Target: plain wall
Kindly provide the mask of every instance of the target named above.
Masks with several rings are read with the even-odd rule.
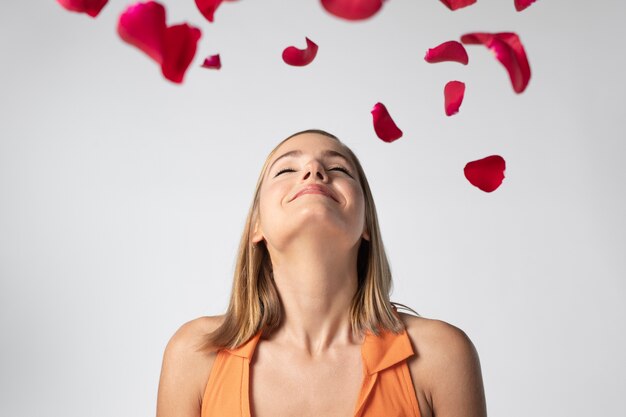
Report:
[[[140,51],[122,42],[115,30],[118,15],[132,2],[111,1],[96,19],[69,12],[52,0],[3,2],[0,29],[0,416],[154,416],[163,349],[180,324],[200,316],[222,314],[228,302],[236,251],[257,176],[267,153],[283,138],[299,130],[318,127],[336,134],[358,154],[370,181],[394,278],[393,300],[410,305],[423,316],[446,321],[466,331],[480,355],[490,417],[620,415],[626,390],[625,279],[626,266],[624,98],[626,7],[622,1],[540,1],[518,14],[511,0],[481,0],[473,6],[452,13],[437,0],[389,0],[373,19],[350,23],[327,14],[316,0],[224,2],[210,25],[190,1],[166,1],[169,25],[187,21],[203,30],[197,54],[181,86],[163,79],[158,66]],[[471,31],[514,31],[522,37],[533,73],[526,92],[515,95],[504,67],[483,46],[468,46],[469,66],[452,63],[428,64],[422,59],[427,49]],[[462,175],[465,163],[496,153],[507,160],[506,177],[501,187],[489,195],[472,186]],[[390,145],[376,138],[369,111],[377,101],[384,102],[405,136]],[[296,68],[282,63],[281,52],[287,45],[305,46],[305,35],[320,45],[318,55],[308,67]],[[459,114],[446,118],[443,108],[443,87],[448,80],[463,80],[468,87]],[[217,71],[199,68],[205,55],[221,54],[223,68]]]

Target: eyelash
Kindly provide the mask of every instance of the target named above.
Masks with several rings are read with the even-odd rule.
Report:
[[[351,175],[347,169],[343,167],[339,166],[338,166],[327,169],[330,171],[331,170],[338,169],[343,172],[349,176],[351,176]],[[294,172],[296,171],[290,168],[283,168],[276,173],[275,177],[285,172],[292,171],[290,172]]]

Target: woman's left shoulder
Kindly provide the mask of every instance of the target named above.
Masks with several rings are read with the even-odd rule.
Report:
[[[422,350],[432,350],[443,353],[448,349],[459,350],[475,349],[469,337],[463,330],[452,324],[441,320],[422,317],[400,312],[399,314],[406,328],[409,337],[416,348]]]
[[[432,319],[399,313],[401,318],[404,323],[415,354],[407,361],[413,381],[423,391],[423,395],[431,400],[429,406],[442,410],[449,409],[467,409],[472,411],[469,415],[481,416],[486,414],[482,376],[480,362],[476,348],[467,334],[460,328],[442,320]]]

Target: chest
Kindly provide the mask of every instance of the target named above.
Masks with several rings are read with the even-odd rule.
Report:
[[[252,417],[321,417],[325,416],[344,417],[352,417],[362,388],[364,371],[360,351],[347,352],[340,356],[314,361],[305,361],[294,358],[278,358],[270,353],[259,350],[250,368],[250,408]]]

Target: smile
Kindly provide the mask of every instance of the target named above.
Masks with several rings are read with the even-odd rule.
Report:
[[[294,197],[292,200],[297,198],[302,195],[307,194],[316,194],[325,196],[334,200],[335,201],[337,201],[329,190],[322,186],[318,185],[309,185],[300,190]]]

